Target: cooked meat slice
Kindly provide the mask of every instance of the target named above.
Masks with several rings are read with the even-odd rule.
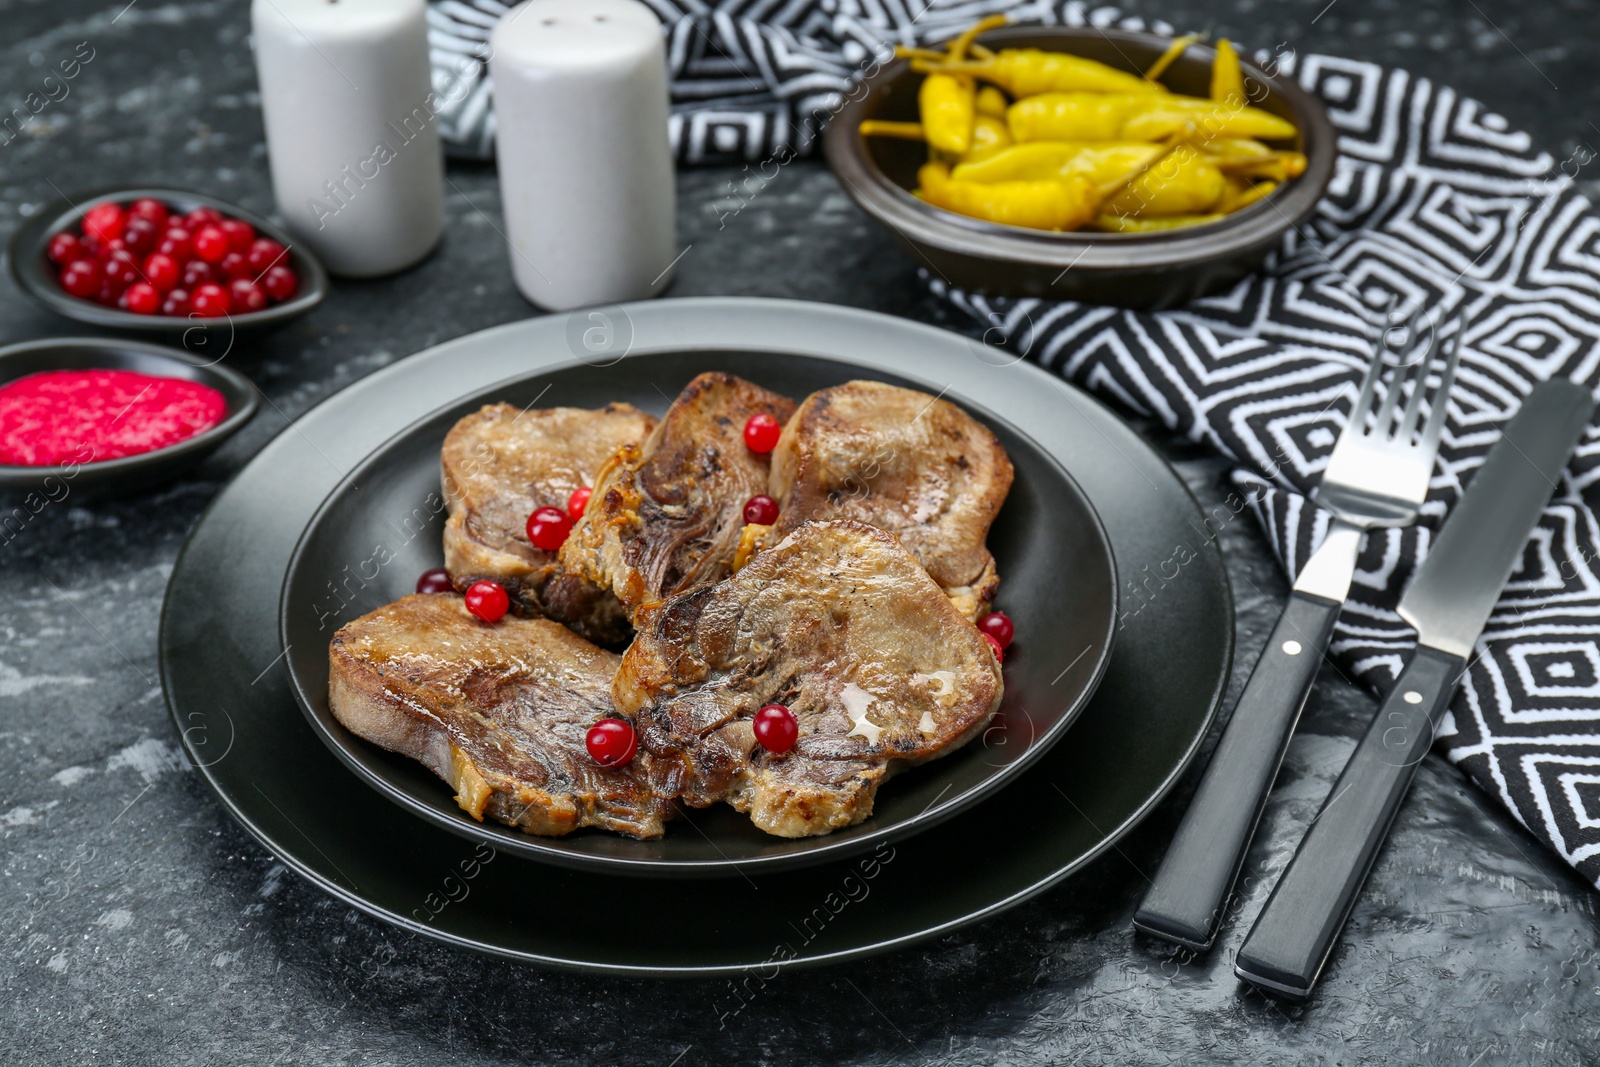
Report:
[[[1013,480],[1013,467],[994,434],[953,403],[919,392],[872,381],[854,381],[812,393],[789,421],[772,456],[771,494],[780,506],[778,522],[762,542],[773,545],[808,520],[854,519],[894,533],[970,620],[988,610],[1000,581],[985,541]]]
[[[563,835],[583,826],[595,826],[641,838],[659,837],[674,807],[651,792],[644,779],[648,757],[637,757],[626,769],[599,768],[586,753],[585,734],[595,721],[613,714],[608,690],[620,657],[594,646],[558,623],[509,615],[490,626],[468,614],[460,597],[452,594],[413,594],[353,621],[337,631],[330,645],[330,708],[337,719],[352,732],[380,746],[420,761],[455,789],[457,803],[478,821],[487,816],[537,835]]]
[[[529,517],[538,507],[551,506],[565,510],[572,491],[593,484],[601,467],[621,445],[645,441],[655,425],[655,418],[626,404],[612,404],[597,410],[562,408],[524,410],[504,403],[488,405],[459,421],[446,437],[441,454],[442,483],[449,513],[444,535],[445,562],[455,586],[463,590],[474,581],[490,578],[506,588],[518,612],[530,615],[544,614],[541,594],[554,569],[556,554],[533,547],[524,531]],[[572,613],[571,623],[589,637],[607,644],[625,640],[630,628],[614,598],[597,594]]]
[[[636,617],[637,634],[612,684],[617,711],[636,720],[654,791],[700,806],[725,799],[768,833],[786,837],[815,835],[859,822],[871,813],[877,788],[893,771],[950,753],[982,730],[998,707],[1002,691],[1001,671],[985,640],[892,534],[849,520],[805,524],[726,580],[647,608]],[[785,704],[799,721],[799,740],[791,751],[777,756],[756,744],[751,718],[768,703]]]
[[[743,441],[743,428],[750,417],[762,412],[785,422],[795,408],[792,401],[727,373],[705,373],[688,384],[641,447],[623,446],[608,462],[598,477],[587,511],[559,552],[559,573],[546,589],[545,607],[552,618],[570,622],[599,588],[612,591],[630,616],[643,605],[719,580],[729,574],[743,524],[743,508],[751,496],[767,492],[769,456],[752,452]]]

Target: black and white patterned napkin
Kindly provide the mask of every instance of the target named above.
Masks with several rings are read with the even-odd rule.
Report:
[[[1262,523],[1287,573],[1294,573],[1325,533],[1329,517],[1309,502],[1372,350],[1374,326],[1393,298],[1401,321],[1464,316],[1461,364],[1428,501],[1417,526],[1368,535],[1350,602],[1336,627],[1331,655],[1347,674],[1380,691],[1392,684],[1415,637],[1392,609],[1441,521],[1533,384],[1560,375],[1594,386],[1600,376],[1600,220],[1570,179],[1589,159],[1557,160],[1476,101],[1406,71],[1281,48],[1258,56],[1323,99],[1340,134],[1341,158],[1329,192],[1309,222],[1287,238],[1266,269],[1226,292],[1169,312],[1139,313],[1067,302],[983,299],[928,278],[929,287],[1039,364],[1121,406],[1218,449],[1236,462],[1233,498],[1209,520],[1214,528],[1249,510]],[[1593,883],[1600,885],[1600,565],[1600,434],[1591,428],[1550,503],[1484,635],[1437,742],[1437,748]],[[1171,34],[1173,28],[1074,2],[913,0],[646,0],[663,18],[673,78],[673,144],[681,161],[765,160],[808,152],[819,124],[888,44],[941,40],[995,9],[1021,22],[1149,28]],[[487,93],[471,57],[506,6],[493,0],[442,0],[431,7],[437,86],[461,102],[446,114],[446,138],[467,154],[488,154],[493,139]],[[1141,593],[1130,573],[1125,598],[1136,611]]]

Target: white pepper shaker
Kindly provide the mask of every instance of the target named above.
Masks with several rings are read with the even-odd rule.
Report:
[[[650,9],[635,0],[528,0],[502,17],[490,41],[498,168],[511,263],[518,288],[528,300],[546,309],[559,310],[653,296],[667,286],[674,259],[674,173],[668,137],[668,89],[662,26]]]
[[[397,272],[421,260],[436,246],[443,232],[443,164],[427,50],[424,0],[252,0],[251,18],[271,171],[278,208],[296,239],[304,242],[332,273],[353,277],[373,277]]]

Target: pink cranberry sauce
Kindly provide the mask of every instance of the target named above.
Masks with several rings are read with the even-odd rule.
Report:
[[[149,452],[184,441],[222,422],[227,410],[223,394],[208,386],[184,380],[109,369],[51,371],[32,374],[0,386],[0,464],[28,466],[90,463]]]

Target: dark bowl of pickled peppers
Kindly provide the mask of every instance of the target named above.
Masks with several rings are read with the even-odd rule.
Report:
[[[1238,56],[1229,43],[1089,27],[989,27],[987,20],[945,46],[909,50],[872,72],[830,123],[823,139],[828,161],[848,196],[886,227],[937,280],[972,293],[1080,301],[1146,310],[1173,307],[1229,287],[1259,268],[1288,232],[1308,219],[1331,179],[1337,154],[1336,134],[1321,103],[1287,78],[1277,77]]]

